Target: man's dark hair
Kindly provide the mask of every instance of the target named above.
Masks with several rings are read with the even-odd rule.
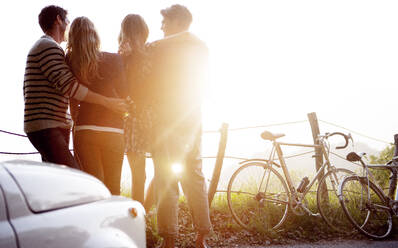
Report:
[[[40,13],[38,17],[39,22],[40,26],[44,33],[51,29],[58,16],[59,15],[63,21],[65,21],[67,14],[67,10],[64,9],[58,6],[52,5],[43,8]]]

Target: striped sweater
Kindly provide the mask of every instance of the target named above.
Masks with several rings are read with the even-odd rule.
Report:
[[[78,100],[83,100],[89,90],[84,86],[79,84],[67,65],[65,61],[65,55],[63,50],[53,38],[45,34],[35,43],[29,52],[26,65],[23,88],[25,105],[24,116],[24,129],[25,133],[37,131],[49,128],[71,128],[72,121],[68,112],[69,98],[74,98]]]

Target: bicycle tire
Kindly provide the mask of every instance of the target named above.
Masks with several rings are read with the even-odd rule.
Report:
[[[350,223],[347,219],[345,214],[340,204],[338,196],[338,192],[339,184],[341,183],[345,176],[354,175],[354,172],[347,169],[341,168],[337,168],[329,171],[320,179],[317,189],[317,204],[318,210],[321,216],[328,226],[330,226],[335,232],[342,233],[350,233],[354,230]],[[322,186],[325,182],[327,193],[327,197],[326,200],[323,196],[323,191]]]
[[[370,181],[365,177],[353,176],[349,176],[344,179],[339,188],[339,200],[344,211],[349,220],[358,231],[371,238],[376,239],[382,239],[387,237],[391,233],[392,227],[392,215],[383,194],[374,183]],[[368,192],[371,197],[369,201]]]
[[[237,169],[231,177],[228,185],[227,196],[228,205],[234,219],[238,224],[247,230],[252,231],[269,230],[279,228],[285,221],[288,213],[289,203],[289,192],[285,181],[281,175],[273,168],[262,162],[248,162]],[[268,184],[272,179],[272,186]],[[253,174],[252,178],[248,177]]]

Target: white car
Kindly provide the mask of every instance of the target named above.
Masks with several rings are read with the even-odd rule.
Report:
[[[29,161],[16,160],[0,163],[0,248],[75,248],[88,247],[92,248],[111,247],[146,247],[145,226],[145,211],[140,203],[121,196],[112,196],[104,184],[95,178],[83,172],[63,166]]]

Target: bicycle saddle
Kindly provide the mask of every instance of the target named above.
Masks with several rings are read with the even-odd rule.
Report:
[[[268,131],[265,131],[261,134],[261,138],[265,140],[272,140],[272,141],[277,139],[278,138],[285,136],[286,135],[281,133],[275,134],[274,134]]]
[[[360,161],[363,156],[367,154],[363,152],[358,154],[355,152],[349,152],[351,153],[347,154],[346,159],[351,162],[353,162]]]

